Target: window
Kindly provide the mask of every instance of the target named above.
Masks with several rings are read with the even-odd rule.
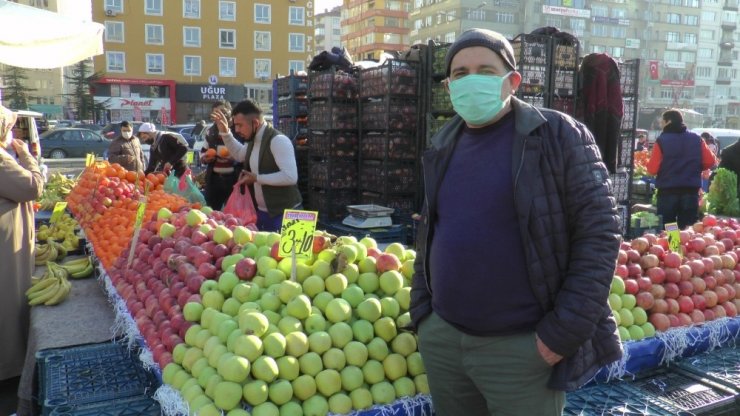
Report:
[[[219,76],[224,77],[236,77],[236,58],[230,57],[219,57]]]
[[[271,23],[271,6],[264,4],[255,4],[255,14],[254,12],[255,23],[263,23],[267,24]]]
[[[693,52],[681,52],[680,58],[681,62],[692,63],[696,61],[696,54]]]
[[[219,29],[219,47],[221,48],[236,49],[235,41],[236,35],[235,30],[231,29]]]
[[[680,24],[681,22],[681,15],[674,13],[667,13],[666,16],[666,22],[669,23],[676,24]]]
[[[713,55],[713,50],[710,48],[699,48],[698,51],[698,57],[702,59],[711,59]]]
[[[164,54],[146,54],[146,72],[149,74],[164,74]]]
[[[623,39],[627,37],[627,28],[623,26],[614,26],[616,27],[612,27],[612,37],[615,38],[619,39]]]
[[[401,27],[399,19],[394,17],[384,17],[384,23],[386,27]]]
[[[703,40],[707,40],[711,41],[715,39],[715,32],[712,30],[701,30],[700,33],[700,39]]]
[[[609,13],[609,10],[607,6],[599,5],[592,5],[591,8],[592,15],[598,17],[608,17]]]
[[[666,99],[673,98],[674,92],[673,94],[673,89],[661,89],[660,94],[660,98]]]
[[[289,63],[289,75],[291,72],[296,73],[300,71],[305,71],[305,63],[304,61],[296,60],[290,60]]]
[[[609,46],[608,48],[607,46],[607,53],[613,57],[618,58],[622,57],[624,54],[624,48],[622,47],[613,47]]]
[[[106,54],[106,64],[107,72],[125,72],[125,52],[117,52],[107,51]]]
[[[604,46],[598,45],[591,45],[592,53],[602,53],[606,52],[606,48]]]
[[[291,6],[289,9],[289,24],[292,25],[301,25],[301,26],[305,25],[305,7],[295,7]]]
[[[680,56],[678,51],[665,51],[663,55],[663,59],[666,61],[678,61]]]
[[[514,15],[513,13],[509,13],[497,12],[496,15],[496,22],[501,23],[514,23]]]
[[[145,0],[145,14],[150,15],[154,15],[161,16],[163,13],[163,9],[162,0]]]
[[[236,21],[236,3],[232,1],[219,1],[219,19],[226,21]]]
[[[189,18],[200,19],[200,0],[183,0],[183,18]]]
[[[611,16],[612,18],[616,18],[623,19],[627,17],[627,13],[625,9],[619,8],[613,8]]]
[[[696,86],[695,91],[695,97],[698,98],[708,98],[710,90],[709,86]]]
[[[183,27],[183,45],[186,47],[201,47],[201,28],[197,27]]]
[[[680,36],[679,32],[666,32],[665,34],[667,43],[668,42],[680,42]]]
[[[255,59],[255,78],[265,79],[270,77],[271,71],[271,59]]]
[[[444,37],[444,41],[448,43],[452,43],[454,42],[456,37],[456,33],[454,32],[447,32]]]
[[[271,51],[271,32],[259,31],[255,31],[255,42],[254,49],[257,51]]]
[[[601,24],[593,24],[592,27],[592,36],[608,37],[609,35],[609,27],[605,25]]]
[[[685,33],[684,36],[684,43],[692,44],[696,44],[697,42],[697,38],[696,34],[692,33]]]
[[[122,13],[123,11],[123,0],[105,0],[105,10],[110,10],[117,13]]]
[[[683,5],[686,7],[699,8],[699,0],[683,0]]]
[[[716,18],[716,13],[712,11],[702,11],[701,14],[701,21],[704,22],[715,22]]]
[[[185,55],[183,64],[184,68],[183,72],[185,76],[201,76],[201,56],[191,56]]]
[[[558,28],[562,27],[562,18],[549,15],[545,15],[545,26],[554,27],[554,28]]]
[[[105,21],[105,42],[113,42],[122,43],[125,41],[124,32],[124,26],[123,22],[115,22]]]
[[[298,33],[289,33],[289,52],[305,52],[305,35]]]
[[[699,20],[698,16],[692,15],[684,15],[684,24],[693,26],[697,26],[699,21]]]
[[[146,34],[145,39],[145,43],[148,44],[161,45],[164,43],[163,36],[163,26],[154,24],[145,24],[145,32]]]

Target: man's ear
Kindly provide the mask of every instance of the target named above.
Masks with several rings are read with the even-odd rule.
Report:
[[[442,83],[446,92],[449,94],[450,94],[449,85],[449,81],[450,83],[449,77],[442,80]]]
[[[512,94],[515,94],[516,91],[519,87],[521,83],[522,77],[520,73],[516,71],[514,71],[509,75],[508,79]]]

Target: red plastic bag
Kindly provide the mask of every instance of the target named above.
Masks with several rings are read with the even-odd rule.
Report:
[[[228,213],[241,220],[243,225],[253,224],[257,222],[257,215],[251,195],[250,191],[246,186],[234,185],[233,190],[223,209],[223,213]]]

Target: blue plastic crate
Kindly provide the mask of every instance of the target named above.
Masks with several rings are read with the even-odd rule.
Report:
[[[66,405],[55,408],[51,411],[50,416],[157,416],[161,415],[161,409],[159,403],[153,399],[147,396],[134,397],[87,405],[71,406]]]
[[[630,389],[623,383],[613,383],[582,388],[572,392],[567,393],[565,408],[563,412],[563,416],[623,415],[665,416],[682,414],[680,410],[652,396]]]
[[[705,378],[716,382],[740,392],[740,350],[733,347],[727,347],[721,349],[695,356],[685,358],[678,362],[677,366],[682,369]]]
[[[123,345],[112,343],[103,343],[41,352],[37,353],[37,360],[43,363],[39,365],[39,403],[43,409],[43,415],[49,415],[52,410],[60,406],[78,406],[153,393],[157,386],[157,382],[152,374],[144,369],[135,351],[130,351]]]

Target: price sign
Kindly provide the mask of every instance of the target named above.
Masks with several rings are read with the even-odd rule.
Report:
[[[186,157],[186,163],[189,164],[193,164],[194,160],[194,153],[196,153],[192,151],[188,151]]]
[[[145,199],[141,199],[138,206],[135,220],[134,229],[134,234],[131,243],[130,250],[127,263],[127,267],[131,265],[133,260],[135,248],[138,242],[139,237],[146,207],[147,204]]]
[[[667,236],[669,245],[669,249],[673,252],[678,254],[683,258],[683,252],[681,248],[680,233],[677,223],[668,223],[664,225],[667,232]]]
[[[87,153],[86,155],[85,166],[87,167],[92,166],[95,162],[95,155],[92,153]]]
[[[281,233],[281,237],[279,245],[279,256],[284,257],[295,255],[296,258],[310,259],[312,253],[313,237],[316,226],[318,216],[318,212],[314,211],[290,210],[285,210],[282,223]]]
[[[57,202],[54,207],[49,222],[53,224],[57,222],[62,216],[66,208],[67,204],[67,202]]]

